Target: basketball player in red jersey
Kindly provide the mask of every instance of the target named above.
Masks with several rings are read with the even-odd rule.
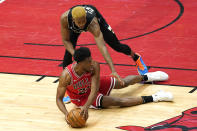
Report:
[[[60,77],[59,84],[57,89],[56,102],[59,109],[64,113],[65,117],[67,117],[68,112],[63,102],[63,98],[66,91],[71,100],[71,102],[82,109],[81,116],[82,114],[84,118],[88,118],[88,108],[92,107],[93,108],[106,108],[110,106],[128,107],[150,102],[167,101],[172,101],[174,96],[169,92],[160,91],[150,96],[141,96],[137,97],[121,98],[109,96],[112,89],[120,89],[139,82],[144,81],[150,82],[151,81],[163,81],[168,79],[168,75],[165,73],[160,71],[149,73],[144,74],[146,75],[130,75],[122,79],[124,80],[122,85],[117,78],[109,76],[100,76],[100,66],[98,62],[94,61],[91,57],[91,53],[89,49],[84,47],[80,47],[82,48],[77,49],[74,54],[74,58],[75,62],[66,67],[63,71]]]

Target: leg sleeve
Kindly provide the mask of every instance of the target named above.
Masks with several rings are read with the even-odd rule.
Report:
[[[103,37],[106,43],[113,49],[118,52],[123,53],[126,55],[130,55],[131,53],[131,49],[128,45],[120,43],[118,39],[113,31],[110,26],[111,25],[106,24],[108,23],[102,23],[104,24],[100,24],[100,28],[102,33],[103,33]]]

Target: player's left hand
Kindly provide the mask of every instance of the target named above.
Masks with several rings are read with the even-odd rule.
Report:
[[[114,77],[120,82],[121,86],[124,86],[125,83],[124,82],[118,74],[117,72],[113,72],[112,71],[111,76]]]
[[[81,114],[80,115],[84,117],[86,121],[88,118],[88,107],[84,106],[82,107],[81,108]]]

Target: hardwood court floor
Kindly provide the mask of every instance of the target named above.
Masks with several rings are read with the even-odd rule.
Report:
[[[87,127],[80,129],[73,129],[67,126],[62,113],[58,109],[55,102],[55,97],[56,93],[57,83],[52,82],[58,78],[52,77],[47,77],[39,82],[35,82],[40,76],[17,75],[5,74],[0,74],[0,81],[1,85],[0,90],[0,130],[3,131],[66,131],[70,130],[73,131],[77,130],[88,131],[88,130],[93,131],[120,131],[122,130],[115,128],[119,126],[132,125],[145,127],[176,116],[180,115],[184,111],[190,108],[197,106],[197,92],[187,93],[192,89],[188,87],[167,86],[161,85],[147,85],[137,84],[124,89],[118,90],[113,90],[111,95],[116,96],[122,97],[127,96],[134,96],[149,95],[159,90],[171,91],[174,95],[174,102],[165,102],[145,104],[137,106],[125,108],[115,108],[109,109],[97,110],[89,109],[89,118],[87,122]],[[65,105],[70,109],[74,106],[71,104]]]

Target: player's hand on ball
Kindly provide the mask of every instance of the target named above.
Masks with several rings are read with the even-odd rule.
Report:
[[[114,77],[120,82],[121,86],[124,86],[125,83],[124,82],[118,74],[117,72],[113,72],[112,71],[111,76]]]
[[[86,121],[88,118],[88,108],[84,106],[82,108],[81,106],[81,111],[80,115],[84,117]]]
[[[68,121],[68,117],[67,119],[68,115],[67,113],[65,116],[65,119],[68,125],[70,125],[70,123]]]

